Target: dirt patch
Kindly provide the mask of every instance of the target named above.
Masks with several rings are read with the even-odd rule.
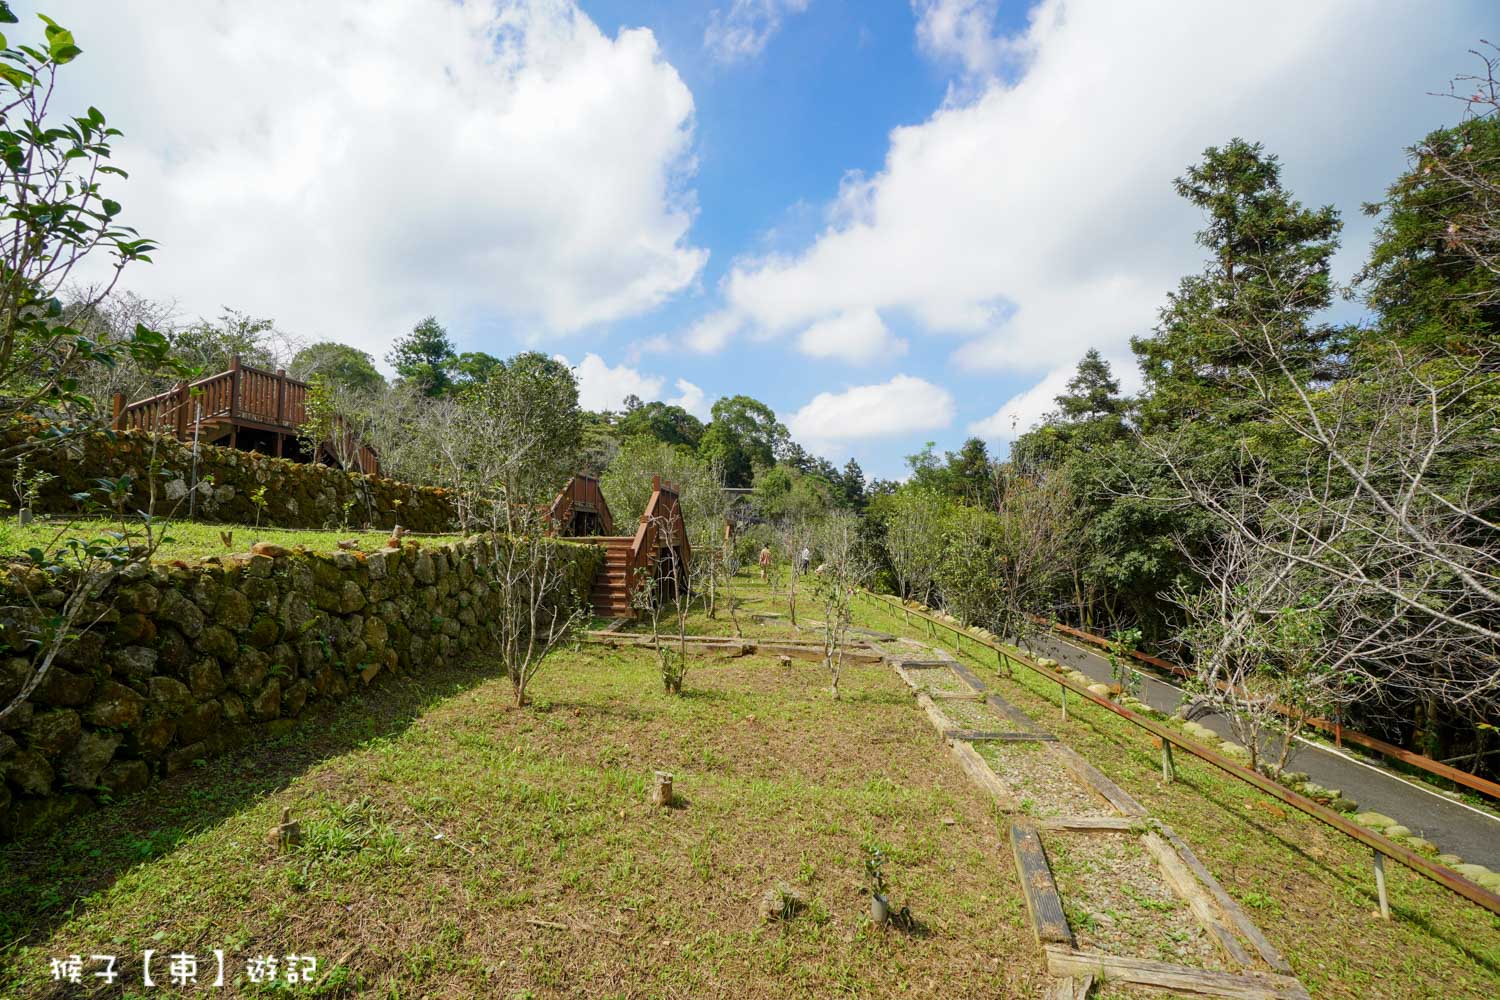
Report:
[[[1106,833],[1060,833],[1044,833],[1043,840],[1070,925],[1081,951],[1170,962],[1199,968],[1227,970],[1207,932],[1196,920],[1186,903],[1168,887],[1157,864],[1134,835]]]
[[[1039,742],[982,742],[975,743],[976,749],[996,773],[1016,790],[1019,807],[1026,814],[1043,818],[1063,816],[1109,816],[1117,814],[1112,808],[1092,794],[1068,768],[1046,751],[1045,745]]]

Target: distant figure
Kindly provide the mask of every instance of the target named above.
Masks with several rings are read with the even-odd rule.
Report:
[[[763,581],[768,581],[772,557],[771,551],[768,545],[763,547],[759,554],[758,560],[761,576]]]
[[[810,547],[804,546],[800,554],[800,572],[806,573],[810,563]]]

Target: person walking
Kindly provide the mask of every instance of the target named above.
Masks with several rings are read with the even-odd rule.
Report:
[[[811,553],[809,547],[804,546],[800,554],[800,572],[806,575],[810,562]]]
[[[761,549],[758,559],[762,581],[769,581],[769,572],[772,558],[772,554],[768,544]]]

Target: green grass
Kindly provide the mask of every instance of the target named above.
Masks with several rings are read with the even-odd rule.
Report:
[[[361,550],[372,551],[383,546],[390,533],[386,530],[366,531],[292,530],[229,524],[214,524],[186,521],[159,521],[152,528],[165,538],[153,555],[154,561],[193,560],[236,552],[246,552],[255,542],[266,542],[290,548],[303,547],[312,552],[337,552],[337,542],[353,539]],[[23,527],[14,519],[0,520],[0,557],[21,554],[34,547],[49,548],[68,538],[90,539],[122,532],[121,522],[104,519],[87,519],[51,522],[39,520]],[[423,545],[438,545],[459,540],[459,535],[421,536]],[[138,522],[129,527],[130,536],[144,540],[144,533]],[[226,534],[230,536],[230,545],[223,542]]]
[[[1399,865],[1386,864],[1393,920],[1379,919],[1369,850],[1330,827],[1183,753],[1176,758],[1177,782],[1162,782],[1158,754],[1143,731],[1101,708],[1070,698],[1067,722],[1062,721],[1057,686],[1022,668],[1012,681],[997,669],[994,653],[965,640],[960,658],[996,691],[1061,738],[1181,834],[1207,866],[1282,951],[1314,997],[1493,997],[1500,994],[1500,918]],[[862,600],[857,606],[858,617],[869,626],[926,638],[926,625],[915,617],[908,628],[897,610]],[[936,638],[953,651],[951,632],[937,628]]]
[[[0,996],[53,997],[46,959],[67,954],[120,953],[137,982],[142,948],[210,953],[318,955],[328,979],[303,993],[322,996],[1042,996],[1048,982],[1024,911],[998,814],[952,760],[892,669],[847,665],[841,702],[831,701],[819,664],[759,657],[694,659],[682,698],[664,695],[649,651],[588,646],[554,654],[535,684],[533,708],[511,710],[509,686],[486,664],[436,666],[419,677],[392,678],[304,723],[291,735],[177,774],[137,796],[78,820],[64,834],[0,850]],[[1394,865],[1388,866],[1395,920],[1378,919],[1367,852],[1338,833],[1183,755],[1176,784],[1162,784],[1156,753],[1140,730],[1074,698],[1066,724],[1057,713],[1056,687],[1028,674],[1009,682],[967,642],[962,658],[999,692],[1069,743],[1181,834],[1288,958],[1315,997],[1494,997],[1500,980],[1500,920]],[[883,848],[895,905],[909,904],[921,927],[914,935],[870,928],[861,865],[870,844]],[[805,895],[808,907],[789,924],[764,924],[754,910],[763,892],[783,881]],[[653,812],[646,799],[653,769],[671,770],[683,807]],[[264,841],[285,806],[302,825],[302,845],[282,855]],[[922,637],[920,629],[862,602],[858,612],[865,626]],[[1080,899],[1071,914],[1081,925],[1125,910]],[[1184,942],[1159,934],[1140,941],[1149,954],[1172,955]],[[1146,893],[1125,900],[1153,920],[1167,905]],[[778,601],[741,579],[746,601]],[[241,978],[225,995],[260,996]]]
[[[587,647],[554,655],[536,682],[534,707],[513,711],[507,684],[485,668],[445,670],[375,689],[282,741],[175,776],[135,798],[77,821],[65,836],[0,851],[0,936],[1,996],[46,996],[48,957],[109,951],[138,956],[142,948],[313,954],[342,969],[328,995],[425,996],[532,996],[1039,995],[1046,981],[992,809],[954,766],[896,674],[883,666],[848,667],[835,703],[819,664],[753,657],[695,662],[682,698],[664,695],[649,652]],[[862,865],[869,844],[884,849],[894,904],[910,906],[921,927],[913,934],[871,928]],[[781,881],[798,889],[808,906],[790,923],[765,923],[755,912],[761,895]],[[302,825],[302,844],[290,854],[275,854],[264,838],[285,805]],[[655,769],[672,771],[681,807],[657,812],[647,802]]]

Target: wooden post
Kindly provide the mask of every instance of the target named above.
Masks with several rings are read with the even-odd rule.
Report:
[[[654,783],[651,797],[653,805],[660,807],[670,807],[673,802],[673,777],[670,773],[657,771],[654,777]]]
[[[277,383],[276,421],[279,426],[285,423],[284,412],[286,381],[286,373],[284,369],[276,369]],[[278,456],[280,455],[278,437]]]
[[[1373,856],[1375,879],[1381,917],[1386,920],[1390,920],[1390,915],[1384,867],[1384,855],[1376,849]]]
[[[115,430],[123,430],[124,426],[125,394],[120,392],[115,392],[112,398],[112,425]]]
[[[176,410],[174,422],[174,432],[178,440],[185,440],[187,436],[187,408],[189,397],[189,390],[187,381],[178,382],[176,401]]]
[[[1172,743],[1166,739],[1161,740],[1161,763],[1163,780],[1170,783],[1175,780],[1175,768],[1173,757]]]
[[[1063,721],[1067,721],[1068,716],[1067,701],[1067,689],[1066,685],[1060,683],[1062,717]]]
[[[239,355],[235,355],[232,359],[230,368],[231,378],[231,386],[229,410],[229,418],[231,422],[236,420],[240,406],[241,382],[241,359]]]

